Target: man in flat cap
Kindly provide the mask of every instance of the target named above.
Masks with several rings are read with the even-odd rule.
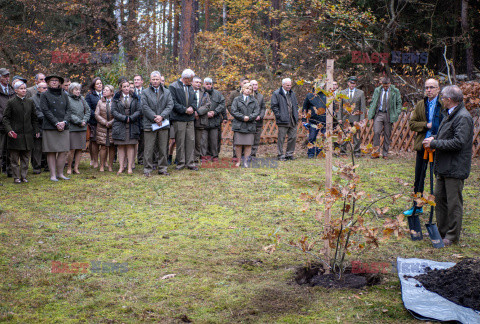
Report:
[[[340,108],[337,113],[337,118],[339,123],[341,124],[347,119],[352,127],[355,122],[359,122],[365,118],[366,108],[366,102],[364,92],[361,90],[356,88],[357,82],[357,77],[353,76],[348,78],[348,88],[339,92],[349,98],[347,99],[341,99],[340,104]],[[354,153],[355,157],[360,157],[361,155],[360,145],[361,141],[359,137],[359,133],[358,132],[354,134],[353,140],[354,148]],[[347,143],[341,144],[341,153],[344,154],[346,153]]]
[[[6,107],[8,100],[15,96],[15,92],[9,84],[10,78],[10,73],[8,69],[4,68],[0,68],[0,174],[3,169],[8,175],[10,172],[9,164],[8,162],[6,149],[7,133],[2,121],[3,121],[4,111]]]

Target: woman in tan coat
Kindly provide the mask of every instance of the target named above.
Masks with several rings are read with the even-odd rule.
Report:
[[[103,96],[96,106],[95,115],[97,122],[97,129],[96,127],[97,134],[96,141],[100,148],[100,172],[104,172],[104,167],[108,158],[108,171],[113,171],[113,162],[115,153],[115,149],[112,136],[112,127],[114,119],[111,110],[112,100],[114,93],[114,87],[111,85],[106,85],[103,91]]]

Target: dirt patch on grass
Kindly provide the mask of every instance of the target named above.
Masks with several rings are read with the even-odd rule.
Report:
[[[459,305],[480,311],[480,259],[464,259],[451,268],[439,270],[426,268],[426,273],[413,277],[421,282],[424,287],[428,290],[434,292],[447,299]]]
[[[337,289],[346,288],[350,288],[357,289],[362,287],[375,285],[381,282],[380,274],[351,274],[351,268],[347,267],[339,280],[337,274],[326,274],[323,265],[319,264],[315,264],[309,267],[303,267],[297,268],[295,275],[295,280],[298,285],[318,286]]]

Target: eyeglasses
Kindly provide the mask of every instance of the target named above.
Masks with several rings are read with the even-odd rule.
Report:
[[[439,87],[434,86],[426,86],[425,88],[426,90],[431,89],[435,89]]]

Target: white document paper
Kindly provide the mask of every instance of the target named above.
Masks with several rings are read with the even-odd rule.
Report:
[[[164,119],[162,122],[162,125],[160,126],[156,123],[152,124],[151,127],[152,127],[152,131],[156,131],[157,130],[165,127],[170,125],[169,121],[168,119]]]

